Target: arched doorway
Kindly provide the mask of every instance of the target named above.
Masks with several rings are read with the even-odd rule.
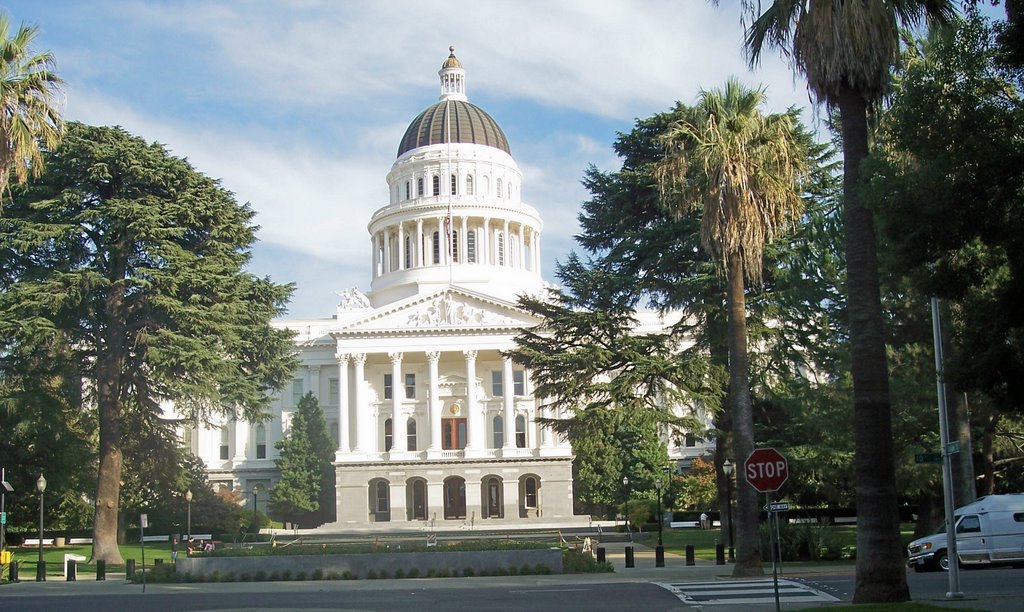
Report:
[[[483,493],[484,505],[483,514],[484,518],[503,518],[503,506],[502,483],[500,478],[492,476],[485,479],[483,483]]]
[[[427,484],[425,480],[421,478],[412,478],[407,483],[406,498],[407,516],[407,520],[413,521],[418,520],[427,520]]]
[[[370,519],[374,522],[386,522],[391,520],[390,505],[390,489],[388,481],[381,479],[375,479],[370,481],[369,486],[369,500]]]
[[[540,492],[541,484],[538,476],[530,474],[522,477],[519,482],[520,504],[520,518],[535,518],[540,516]]]
[[[466,503],[465,480],[460,477],[450,477],[444,481],[444,519],[448,520],[455,519],[466,519]]]

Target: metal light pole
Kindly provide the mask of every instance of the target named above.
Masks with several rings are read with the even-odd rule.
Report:
[[[187,542],[190,544],[192,538],[191,533],[191,502],[193,498],[193,495],[190,489],[188,489],[185,494],[185,499],[187,503],[187,529],[188,537]]]
[[[36,484],[37,489],[40,494],[39,534],[38,547],[38,556],[36,581],[46,581],[46,571],[45,562],[43,558],[44,512],[44,495],[47,483],[41,472]]]
[[[5,480],[5,470],[0,467],[0,518],[0,546],[0,552],[6,551],[5,528],[6,521],[5,500],[6,492],[13,492],[13,487]],[[2,580],[3,567],[3,563],[0,563],[0,580]]]
[[[734,538],[732,504],[732,476],[734,469],[733,465],[727,458],[722,466],[725,477],[726,475],[727,497],[728,533],[728,562],[735,562]]]
[[[664,567],[665,561],[664,554],[664,550],[662,538],[663,527],[662,504],[662,481],[659,476],[655,481],[658,499],[657,513],[658,519],[658,543],[656,547],[656,567]]]
[[[628,508],[629,492],[628,486],[629,484],[629,480],[628,476],[624,476],[622,480],[624,488],[625,494],[624,510],[625,522],[626,531],[629,536],[630,541],[632,541],[631,531],[629,525],[629,506]]]

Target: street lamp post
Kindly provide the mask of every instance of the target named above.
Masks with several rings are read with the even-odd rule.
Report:
[[[193,498],[193,495],[190,489],[188,489],[185,494],[185,499],[187,503],[187,529],[188,539],[186,540],[190,545],[192,537],[191,534],[191,502]]]
[[[13,487],[6,480],[4,468],[0,468],[0,518],[0,546],[0,553],[6,550],[5,528],[6,520],[5,501],[6,493],[13,492]],[[2,580],[3,563],[0,561],[0,580]]]
[[[629,484],[629,480],[628,476],[624,476],[622,480],[624,488],[625,494],[624,511],[625,521],[625,525],[627,533],[629,537],[630,541],[632,541],[632,538],[629,523],[629,506],[628,508],[629,492],[628,486]]]
[[[36,581],[46,581],[46,569],[45,562],[43,558],[44,512],[44,495],[47,483],[41,472],[36,484],[37,489],[40,494],[39,534],[38,547],[38,556]]]
[[[732,476],[734,469],[733,465],[727,458],[722,466],[724,475],[726,476],[727,498],[728,532],[728,562],[735,562],[734,537],[732,505]]]
[[[656,547],[656,567],[664,567],[665,561],[664,554],[664,550],[662,538],[663,525],[662,506],[662,481],[659,476],[655,481],[658,499],[657,513],[658,521],[658,543]]]

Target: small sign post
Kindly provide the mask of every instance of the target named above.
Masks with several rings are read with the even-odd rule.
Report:
[[[788,510],[790,505],[786,502],[772,502],[772,492],[777,491],[788,478],[788,460],[774,448],[760,448],[753,451],[744,462],[744,475],[748,483],[759,492],[766,493],[768,502],[765,508],[768,512],[770,541],[773,573],[773,578],[776,612],[780,612],[781,608],[778,585],[778,567],[780,563],[778,512]],[[772,522],[774,518],[774,529]]]
[[[145,538],[144,531],[148,524],[148,515],[144,513],[140,515],[140,537],[141,551],[142,573],[142,586],[143,584],[142,592],[145,593],[146,587],[146,577],[145,554]]]

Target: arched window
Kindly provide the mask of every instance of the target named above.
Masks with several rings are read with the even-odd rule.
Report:
[[[378,480],[375,485],[374,490],[374,510],[378,515],[390,513],[389,492],[389,487],[387,482],[383,480]]]
[[[229,457],[229,431],[227,425],[221,427],[220,434],[220,439],[219,456],[221,460],[227,460]]]
[[[537,509],[537,496],[538,486],[537,479],[531,476],[525,479],[524,488],[524,506],[529,509]]]
[[[497,232],[497,239],[498,261],[498,265],[505,265],[505,241],[503,232]]]
[[[409,418],[407,422],[407,451],[417,451],[417,428],[415,419]]]
[[[413,245],[412,236],[405,236],[404,257],[404,265],[405,269],[410,269],[412,266],[412,253]]]
[[[432,195],[436,196],[440,195],[440,176],[436,175],[432,177]]]
[[[466,236],[467,240],[467,263],[477,263],[476,254],[476,230],[469,230]]]
[[[501,178],[498,178],[496,182],[496,191],[498,199],[503,197],[503,183]]]
[[[255,434],[256,456],[257,459],[262,459],[266,458],[266,431],[265,426],[261,423],[256,426]]]
[[[411,181],[406,180],[405,185],[405,199],[407,200],[411,199]]]
[[[452,231],[451,236],[451,247],[452,257],[453,262],[460,262],[459,247],[459,237],[457,231]]]
[[[515,426],[516,430],[515,434],[516,446],[518,448],[526,448],[526,418],[522,415],[517,415],[515,419]]]
[[[385,452],[390,451],[392,447],[393,443],[393,426],[392,419],[389,418],[384,421],[384,448]]]
[[[473,175],[467,175],[466,180],[466,195],[474,195],[474,190]]]
[[[432,236],[432,256],[433,264],[440,264],[440,236],[439,232],[435,231]]]
[[[457,175],[453,173],[450,178],[451,195],[457,195]]]
[[[499,448],[503,447],[504,443],[503,420],[502,416],[498,415],[493,418],[492,423],[493,438],[492,441],[493,448]]]
[[[417,196],[421,198],[424,194],[424,179],[421,177],[417,179]]]

